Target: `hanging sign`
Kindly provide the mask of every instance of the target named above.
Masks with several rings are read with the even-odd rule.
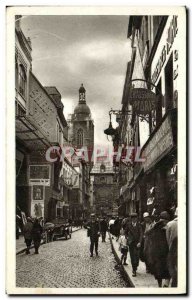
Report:
[[[130,103],[132,106],[133,111],[138,114],[144,115],[148,114],[152,111],[156,109],[157,97],[157,95],[153,92],[150,90],[143,88],[134,88],[130,90],[129,98],[130,102]]]

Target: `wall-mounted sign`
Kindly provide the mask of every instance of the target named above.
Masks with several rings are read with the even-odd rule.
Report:
[[[35,218],[39,218],[43,217],[44,219],[44,202],[40,201],[32,201],[31,204],[31,216]]]
[[[44,195],[45,187],[42,185],[35,185],[33,186],[32,187],[32,201],[44,201]]]
[[[32,185],[44,185],[49,186],[50,184],[50,178],[51,172],[50,174],[51,169],[49,168],[52,166],[48,165],[30,165],[29,168],[29,184]]]
[[[157,80],[161,72],[163,65],[164,65],[167,58],[173,45],[174,41],[178,31],[178,16],[173,16],[173,17],[169,25],[167,32],[167,37],[164,45],[162,48],[162,50],[155,67],[151,77],[152,82],[155,83]],[[178,56],[177,57],[178,59]]]
[[[132,108],[135,113],[144,115],[147,114],[153,110],[157,109],[156,108],[157,99],[157,95],[153,92],[150,90],[143,88],[134,88],[130,90],[130,91],[129,97],[130,103],[132,106]]]
[[[29,88],[29,116],[32,116],[35,123],[40,129],[40,130],[44,132],[47,138],[51,141],[57,140],[56,139],[56,127],[55,122],[57,113],[56,108],[53,102],[49,96],[41,85],[36,78],[32,73],[30,73]]]
[[[143,162],[144,170],[145,171],[146,171],[156,164],[163,156],[171,150],[174,144],[173,140],[173,136],[170,116],[168,115],[161,125],[160,127],[149,142],[144,150],[144,157],[146,158],[144,164]]]

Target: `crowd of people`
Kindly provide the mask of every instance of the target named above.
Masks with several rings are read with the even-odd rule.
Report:
[[[144,212],[142,222],[139,222],[138,215],[134,212],[124,218],[115,217],[110,219],[102,218],[96,218],[95,214],[91,214],[91,220],[86,224],[88,238],[90,236],[90,256],[93,257],[94,249],[97,256],[98,254],[98,244],[99,236],[101,236],[103,242],[105,242],[107,229],[111,234],[113,239],[115,238],[119,245],[119,250],[121,253],[121,263],[127,266],[127,256],[129,252],[132,268],[132,276],[137,276],[137,270],[140,261],[144,262],[146,266],[146,273],[151,273],[158,282],[159,287],[166,287],[170,286],[177,287],[177,207],[172,218],[167,211],[163,211],[159,214],[156,213],[151,216],[148,212]]]

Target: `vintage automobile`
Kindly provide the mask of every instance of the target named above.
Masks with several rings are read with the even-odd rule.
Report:
[[[66,221],[62,219],[55,219],[50,222],[45,223],[44,227],[45,237],[46,242],[56,241],[59,237],[60,238],[64,237],[66,240],[72,236],[72,226]]]

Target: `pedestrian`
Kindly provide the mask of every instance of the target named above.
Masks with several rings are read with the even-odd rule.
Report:
[[[95,247],[95,252],[98,257],[98,242],[100,234],[99,230],[99,224],[96,220],[95,214],[91,214],[91,221],[88,223],[87,228],[87,236],[90,237],[90,256],[93,257],[93,252]]]
[[[178,232],[178,210],[176,207],[175,213],[174,220],[171,221],[167,223],[166,230],[166,236],[169,249],[168,258],[167,257],[168,268],[171,278],[172,282],[171,283],[171,287],[177,287],[177,268],[178,270],[177,262],[177,258],[178,250],[177,246]]]
[[[105,242],[106,236],[106,234],[108,227],[106,220],[106,219],[104,216],[103,218],[100,222],[100,229],[102,240],[102,242]]]
[[[130,217],[131,217],[131,222],[127,225],[126,232],[128,240],[129,249],[132,267],[132,276],[134,277],[136,276],[136,272],[139,265],[139,252],[141,245],[143,233],[142,232],[142,228],[139,222],[138,223],[138,218],[137,213],[132,213]]]
[[[25,242],[27,247],[26,249],[26,253],[27,255],[30,254],[30,249],[29,251],[32,241],[32,231],[33,225],[32,221],[30,217],[27,217],[27,222],[24,226],[23,231]]]
[[[110,221],[109,219],[109,229],[111,234],[114,235],[114,224],[115,220],[114,217],[111,217]],[[113,240],[113,237],[112,238]]]
[[[39,254],[38,250],[40,246],[42,232],[43,232],[42,226],[40,225],[38,219],[35,219],[32,230],[32,238],[34,243],[35,253],[35,254]]]
[[[175,218],[171,221],[167,223],[166,228],[166,236],[168,244],[169,250],[171,247],[172,243],[175,238],[177,238],[178,224],[178,209],[176,208],[175,212],[175,216],[174,216]]]
[[[128,248],[128,240],[126,235],[125,232],[121,234],[119,238],[119,242],[121,254],[122,254],[121,259],[121,264],[125,265],[129,265],[126,262],[127,258]]]
[[[114,224],[114,234],[116,237],[116,241],[118,241],[120,233],[121,225],[121,219],[120,221],[119,217],[116,217]]]
[[[152,222],[151,218],[148,212],[144,212],[143,217],[143,223],[141,224],[142,226],[143,233],[143,237],[140,249],[140,257],[141,261],[145,262],[144,253],[144,244],[146,233],[147,231],[151,229],[153,225]],[[149,273],[149,271],[147,267],[147,264],[146,266],[146,273]]]
[[[153,274],[155,278],[158,282],[159,287],[162,287],[162,280],[165,278],[166,282],[163,287],[167,287],[169,285],[169,281],[170,277],[167,264],[167,259],[169,248],[168,249],[168,244],[166,238],[166,231],[165,227],[168,222],[169,222],[170,218],[169,213],[168,215],[167,211],[164,211],[160,213],[160,220],[155,224],[145,233],[144,250],[144,255],[146,264],[151,274]]]

